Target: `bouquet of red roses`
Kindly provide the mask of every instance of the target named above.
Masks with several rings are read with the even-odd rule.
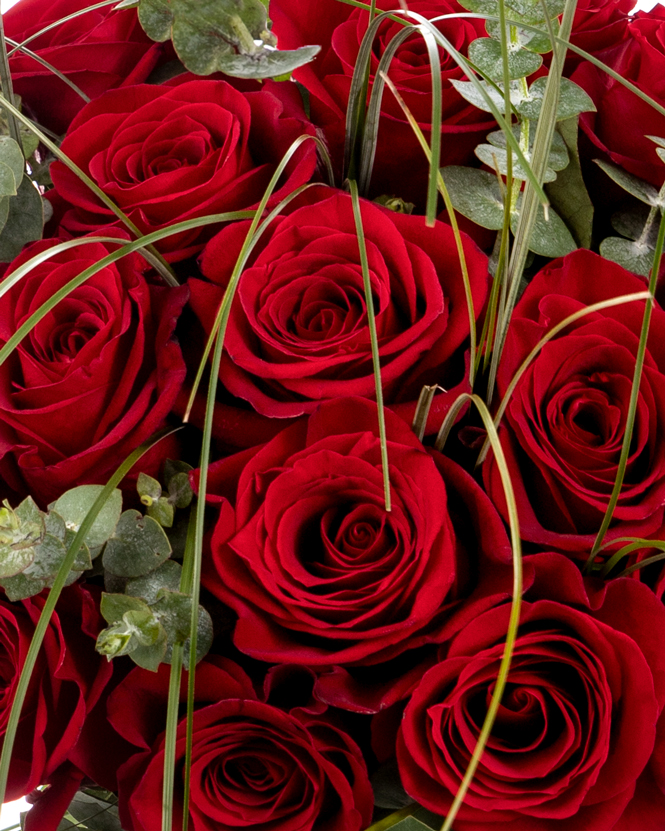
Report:
[[[30,795],[25,831],[233,831],[249,827],[262,831],[661,831],[665,826],[665,328],[665,6],[631,15],[632,0],[232,0],[19,0],[0,23],[0,545],[0,802]]]

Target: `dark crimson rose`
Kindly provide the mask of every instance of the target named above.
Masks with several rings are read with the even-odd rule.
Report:
[[[197,688],[211,702],[194,713],[189,815],[192,831],[253,827],[273,831],[361,831],[371,822],[373,797],[362,755],[352,739],[323,716],[293,709],[290,713],[259,700],[246,674],[230,660],[213,658],[213,664],[197,669]],[[121,817],[127,831],[159,831],[161,827],[162,786],[164,761],[164,732],[153,745],[151,736],[155,698],[145,699],[142,689],[154,689],[162,704],[165,699],[167,673],[160,673],[161,678],[145,679],[145,672],[133,672],[123,685],[122,697],[113,702],[114,723],[137,744],[150,749],[130,759],[119,773]],[[185,751],[185,721],[178,728],[176,751],[176,770],[183,770]],[[175,823],[181,822],[183,781],[178,777],[175,794]],[[137,718],[131,707],[136,702],[148,718]]]
[[[53,28],[26,44],[27,48],[56,68],[92,99],[111,88],[145,82],[153,68],[165,51],[165,45],[155,43],[144,33],[134,9],[116,11],[110,6],[93,9]],[[72,119],[85,103],[83,98],[50,70],[33,58],[17,52],[9,59],[14,90],[19,93],[28,109],[40,123],[58,133],[64,133]],[[86,0],[22,0],[3,14],[5,34],[16,42],[22,42],[47,26],[90,5]]]
[[[103,482],[122,460],[165,422],[184,378],[185,368],[180,349],[173,337],[174,326],[188,295],[185,287],[173,289],[149,284],[141,273],[146,264],[136,253],[104,268],[60,302],[27,335],[0,369],[3,394],[0,403],[0,461],[5,479],[17,492],[27,491],[46,504],[69,488],[82,484]],[[4,344],[23,322],[60,288],[118,247],[112,244],[90,243],[67,249],[36,266],[0,299],[0,343]],[[42,241],[27,248],[11,265],[4,279],[29,258],[54,246],[54,241]]]
[[[657,187],[661,186],[665,177],[665,169],[656,152],[656,144],[645,136],[665,136],[665,117],[605,73],[585,61],[570,77],[587,91],[596,105],[597,112],[581,114],[580,126],[597,150],[593,150],[595,157],[606,153],[613,162]],[[665,7],[658,5],[648,12],[641,12],[630,22],[623,46],[603,58],[617,73],[637,86],[661,105],[665,105]]]
[[[277,218],[263,237],[256,254],[242,275],[230,316],[220,374],[223,384],[234,396],[247,400],[262,416],[284,418],[312,412],[319,401],[346,395],[374,396],[375,389],[368,322],[358,244],[350,195],[324,188],[319,191],[329,198],[297,209],[291,215]],[[463,374],[462,361],[452,367],[450,360],[469,335],[469,320],[460,267],[452,230],[444,222],[427,229],[424,218],[394,213],[364,200],[361,209],[372,286],[385,401],[394,404],[410,418],[423,383],[442,383],[451,388]],[[208,333],[247,230],[247,223],[235,223],[222,230],[207,246],[200,260],[203,273],[217,285],[191,280],[192,306]],[[487,259],[465,235],[464,246],[476,316],[484,305],[488,283]]]
[[[584,0],[577,3],[571,37],[571,42],[576,46],[596,56],[623,42],[627,34],[630,13],[634,7],[633,0]],[[566,75],[584,59],[569,50],[566,57]]]
[[[645,820],[665,814],[665,798],[654,785],[650,771],[645,770],[654,748],[656,722],[665,702],[665,661],[660,634],[665,623],[665,609],[644,584],[624,578],[605,584],[595,583],[585,586],[576,566],[559,554],[544,554],[533,557],[537,579],[525,595],[508,681],[488,744],[454,825],[462,831],[485,831],[509,825],[519,831],[628,831],[637,828],[658,828]],[[493,690],[503,652],[510,610],[506,605],[484,612],[453,639],[443,659],[424,676],[406,708],[398,740],[398,759],[403,785],[414,799],[440,815],[448,810],[472,756]],[[624,813],[638,821],[632,826],[623,819]]]
[[[322,50],[315,60],[295,71],[294,76],[309,91],[312,120],[323,129],[329,144],[336,170],[341,171],[344,142],[345,116],[352,76],[361,42],[368,26],[368,12],[341,3],[304,3],[299,0],[271,0],[270,13],[280,48],[295,48],[307,44],[321,44]],[[384,93],[371,190],[372,195],[393,194],[422,205],[425,199],[427,176],[427,160],[401,108],[390,91]],[[495,125],[493,118],[466,102],[452,86],[451,80],[466,80],[466,76],[447,52],[439,48],[443,83],[442,114],[443,118],[441,165],[473,163],[475,147]],[[431,75],[427,48],[421,35],[415,33],[397,49],[388,74],[429,141],[431,136]],[[469,44],[478,37],[486,36],[483,20],[456,19],[437,21],[436,26],[458,51],[465,55]],[[466,11],[454,0],[411,0],[407,9],[428,19]],[[400,23],[388,20],[381,27],[372,49],[370,72],[370,89],[381,58],[392,38],[404,29]],[[391,0],[378,0],[378,10],[393,10],[399,5]]]
[[[79,586],[65,588],[50,622],[36,664],[23,708],[11,761],[6,801],[14,800],[55,778],[65,769],[68,779],[73,770],[69,761],[74,754],[82,727],[89,712],[94,706],[111,674],[111,667],[94,651],[95,638],[99,630],[95,601],[88,590]],[[4,736],[19,677],[45,599],[41,595],[16,603],[0,600],[0,734]],[[43,828],[54,831],[63,813]]]
[[[644,302],[626,304],[583,317],[544,346],[520,380],[510,400],[500,431],[516,496],[522,537],[530,542],[587,557],[601,523],[616,478],[644,309]],[[605,299],[646,289],[643,280],[588,250],[579,250],[548,265],[533,279],[513,314],[498,376],[498,389],[502,396],[520,365],[545,332],[575,311]],[[626,474],[607,539],[626,536],[648,537],[662,526],[665,492],[665,346],[661,334],[665,325],[665,312],[656,304],[653,315]],[[497,465],[491,457],[484,467],[485,483],[493,500],[505,515],[505,505]]]
[[[420,444],[407,424],[386,410],[392,512],[385,511],[376,404],[362,399],[340,399],[322,405],[313,415],[290,426],[260,450],[238,454],[212,466],[208,489],[221,504],[221,514],[213,535],[204,581],[207,588],[236,611],[238,618],[233,637],[236,647],[253,657],[272,662],[301,664],[321,668],[377,665],[418,646],[444,637],[474,614],[475,603],[490,605],[509,591],[503,573],[510,556],[504,532],[488,502],[485,521],[494,546],[486,564],[491,585],[481,587],[466,606],[460,602],[481,582],[472,568],[473,555],[465,563],[447,505],[447,481],[459,494],[470,488],[469,479],[457,466],[437,454],[436,461]],[[325,681],[326,701],[355,709],[362,697],[348,677],[335,673]],[[377,690],[365,690],[365,700]]]
[[[242,93],[226,82],[198,79],[165,86],[139,85],[111,91],[87,105],[73,121],[61,148],[130,218],[144,234],[173,223],[211,214],[251,208],[259,202],[278,164],[296,137],[314,130],[306,120],[298,92],[294,85],[269,81]],[[89,230],[117,220],[110,210],[100,203],[87,186],[63,164],[56,161],[50,169],[58,194],[78,209],[74,215],[65,217],[64,224],[73,231]],[[273,202],[311,178],[317,160],[312,141],[302,146],[287,167]],[[156,245],[171,260],[180,260],[199,250],[210,235],[204,227],[167,238]]]

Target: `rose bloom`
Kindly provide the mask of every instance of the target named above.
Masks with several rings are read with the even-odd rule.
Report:
[[[3,394],[0,403],[0,467],[6,482],[19,493],[27,491],[46,504],[69,488],[86,483],[104,482],[119,463],[164,423],[184,378],[185,366],[172,332],[187,296],[187,289],[150,285],[142,274],[146,262],[134,253],[101,270],[60,302],[31,330],[0,369]],[[84,270],[118,248],[113,244],[90,243],[71,248],[37,265],[0,299],[0,343],[5,343],[18,327],[58,290]],[[31,257],[54,246],[52,239],[29,246],[11,265],[6,276]]]
[[[634,7],[633,0],[582,0],[577,3],[570,41],[576,46],[602,59],[605,51],[622,43],[628,36],[629,15]],[[566,68],[566,75],[584,59],[569,49],[566,58]]]
[[[53,28],[28,43],[27,48],[55,67],[92,99],[111,88],[145,82],[154,66],[165,55],[166,45],[154,43],[144,32],[134,9],[118,10],[108,7],[89,11]],[[17,51],[9,60],[14,90],[22,97],[24,106],[42,124],[58,133],[64,133],[76,113],[84,106],[85,100],[51,71],[33,58]],[[3,14],[5,35],[20,43],[45,27],[88,6],[87,0],[22,0]]]
[[[268,81],[263,84],[244,84],[242,93],[225,81],[195,79],[188,75],[167,86],[139,85],[111,91],[85,106],[71,124],[61,148],[146,234],[173,223],[216,213],[248,209],[258,204],[281,158],[295,139],[314,130],[305,118],[296,85]],[[78,209],[64,218],[64,224],[75,234],[117,221],[115,216],[66,165],[56,162],[50,167],[57,194]],[[294,155],[270,204],[310,179],[317,158],[313,142],[306,142]],[[171,260],[180,260],[198,251],[211,232],[204,227],[166,238],[156,245]]]
[[[664,174],[663,164],[656,152],[657,145],[645,136],[665,136],[665,117],[605,73],[585,61],[572,75],[572,80],[584,88],[592,98],[597,109],[596,113],[583,113],[580,118],[580,126],[592,144],[592,158],[606,154],[612,162],[659,188],[663,184]],[[665,105],[665,7],[657,4],[650,12],[641,12],[631,21],[622,47],[602,57],[617,73],[637,86],[661,105]]]
[[[656,722],[665,702],[665,661],[660,634],[665,623],[665,610],[645,585],[623,578],[604,585],[594,581],[585,585],[575,565],[559,554],[543,554],[530,558],[536,565],[536,581],[526,593],[507,683],[490,738],[454,825],[462,831],[488,831],[509,826],[517,831],[634,831],[638,828],[659,829],[665,814],[665,800],[647,766],[654,748]],[[471,759],[494,688],[503,652],[510,610],[506,605],[483,613],[454,638],[441,661],[424,676],[406,708],[398,739],[398,761],[403,784],[410,796],[439,815],[447,812]]]
[[[292,425],[259,450],[238,454],[212,466],[208,488],[221,508],[205,570],[204,585],[239,615],[233,636],[236,647],[255,658],[271,662],[303,664],[326,672],[326,678],[317,690],[328,703],[366,711],[385,705],[386,690],[373,689],[376,678],[368,680],[368,689],[355,690],[352,678],[341,669],[328,675],[330,668],[376,666],[423,644],[443,639],[479,611],[509,594],[510,552],[503,528],[477,486],[459,467],[436,453],[436,459],[421,446],[408,425],[388,410],[386,416],[392,505],[389,514],[385,509],[376,405],[363,399],[341,399],[323,404],[313,415]],[[448,507],[447,489],[470,504],[465,515],[483,516],[486,527],[479,550],[468,554],[458,540]]]
[[[369,330],[359,251],[350,195],[322,187],[316,193],[326,197],[275,220],[263,236],[240,281],[228,324],[219,378],[230,393],[249,402],[258,413],[269,418],[286,418],[312,412],[319,401],[346,395],[374,396],[375,390]],[[423,383],[442,383],[449,387],[461,382],[463,363],[450,361],[469,335],[469,321],[460,267],[452,230],[444,222],[427,229],[424,218],[398,214],[363,200],[361,209],[372,288],[385,402],[396,405],[405,418],[411,418]],[[207,246],[201,258],[202,273],[216,285],[190,280],[191,304],[207,332],[211,330],[216,312],[247,231],[247,223],[236,223],[222,230]],[[487,259],[467,236],[463,238],[476,316],[484,305],[488,284]],[[431,418],[438,417],[437,430],[442,416],[436,406]],[[231,429],[226,439],[238,440]]]
[[[523,375],[511,397],[499,432],[515,492],[523,539],[586,559],[601,523],[616,478],[644,309],[643,303],[630,303],[583,317],[544,346]],[[514,311],[498,375],[498,389],[502,396],[527,354],[553,325],[585,306],[611,297],[645,290],[643,280],[588,250],[580,250],[551,263],[536,275]],[[654,307],[631,447],[624,481],[607,539],[626,536],[649,537],[662,526],[665,495],[665,350],[660,334],[665,326],[665,314],[659,306]],[[485,487],[505,516],[505,504],[496,462],[490,456],[484,467]]]
[[[195,831],[250,827],[278,831],[361,831],[371,822],[373,797],[362,754],[353,740],[323,715],[308,713],[297,707],[288,713],[258,698],[245,672],[228,659],[209,657],[197,669],[197,699],[206,703],[194,713],[189,811],[190,827]],[[155,711],[162,712],[168,687],[168,671],[147,677],[147,672],[134,670],[112,697],[109,709],[111,719],[128,739],[147,750],[129,759],[119,772],[120,814],[126,831],[159,831],[161,827],[162,786],[164,762],[164,732],[153,739]],[[175,824],[181,823],[185,748],[185,721],[179,724],[176,745]],[[185,686],[181,695],[186,700]]]
[[[75,586],[64,589],[47,629],[22,710],[10,765],[6,801],[17,799],[44,784],[53,783],[56,791],[65,793],[65,805],[57,806],[60,795],[51,788],[41,796],[38,812],[29,817],[26,826],[29,831],[55,831],[69,802],[84,776],[79,765],[85,766],[86,750],[78,745],[81,730],[111,674],[112,667],[96,653],[94,648],[99,622],[96,600],[86,588]],[[19,678],[45,599],[41,595],[15,603],[0,599],[0,661],[2,684],[0,711],[0,733],[4,735]]]
[[[294,77],[308,90],[313,122],[323,128],[337,172],[341,172],[344,143],[345,116],[351,81],[361,41],[368,27],[368,12],[341,3],[318,3],[299,0],[271,0],[270,13],[280,49],[289,49],[308,44],[322,45],[322,51],[315,60],[294,72]],[[401,108],[390,91],[385,89],[371,189],[371,195],[392,194],[423,205],[426,191],[428,162]],[[462,98],[450,83],[451,79],[466,80],[466,76],[447,52],[439,48],[443,88],[441,165],[473,163],[475,147],[495,125],[492,116],[477,109]],[[421,34],[413,34],[400,46],[390,65],[389,76],[430,143],[431,137],[431,75],[427,48]],[[475,39],[486,35],[484,21],[456,18],[434,24],[465,57],[468,46]],[[382,25],[372,48],[370,71],[370,90],[381,58],[391,39],[404,28],[401,24],[387,19]],[[466,11],[453,0],[412,0],[408,5],[409,10],[428,18]],[[391,0],[378,0],[378,10],[393,10],[399,5]]]

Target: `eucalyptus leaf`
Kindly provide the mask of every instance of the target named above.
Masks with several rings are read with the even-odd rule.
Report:
[[[665,148],[659,148],[661,147],[657,148],[656,147],[656,152],[661,160],[665,162]]]
[[[550,258],[554,258],[564,256],[577,248],[575,241],[570,232],[563,221],[553,209],[549,208],[547,221],[545,218],[543,206],[539,205],[536,219],[529,243],[529,249],[536,254]],[[517,210],[511,215],[511,230],[515,233],[517,226],[522,197],[520,196],[517,206]]]
[[[11,197],[7,196],[7,197],[0,198],[0,235],[2,230],[6,224],[9,214],[9,206]]]
[[[659,146],[665,148],[665,138],[650,135],[645,137],[651,140]]]
[[[212,646],[214,633],[212,620],[210,614],[200,605],[197,624],[197,638],[196,663],[200,662],[207,654]],[[183,662],[185,666],[189,665],[191,640],[188,637],[183,646]],[[167,663],[171,661],[170,648],[164,659]]]
[[[182,569],[179,563],[172,560],[168,560],[157,569],[144,576],[130,580],[126,585],[125,594],[141,598],[147,603],[151,605],[157,601],[160,590],[165,589],[175,592],[179,591]]]
[[[645,235],[644,243],[650,247],[652,251],[655,250],[659,223],[650,216],[650,211],[642,202],[634,204],[629,210],[619,211],[612,215],[611,220],[612,227],[621,235],[631,240],[638,240]],[[651,220],[650,227],[646,230],[646,223]]]
[[[475,39],[469,46],[469,58],[482,72],[493,80],[499,82],[503,82],[503,64],[501,43],[489,37]],[[509,49],[508,54],[509,79],[514,80],[529,76],[538,70],[542,64],[542,57],[534,52],[519,47],[517,50]]]
[[[6,164],[0,160],[0,197],[16,196],[17,191],[17,186],[14,174],[11,168]]]
[[[517,26],[514,27],[516,43],[521,47],[535,53],[542,54],[548,53],[552,51],[552,46],[548,31],[536,32]],[[498,20],[486,20],[486,31],[494,40],[501,41],[501,32],[500,25]],[[558,35],[559,27],[559,21],[555,19],[551,21],[554,33]]]
[[[553,147],[557,141],[562,141],[567,149],[569,163],[559,173],[555,182],[549,184],[545,189],[553,209],[563,219],[579,247],[591,248],[594,207],[585,185],[582,174],[579,154],[577,146],[578,128],[577,118],[560,121],[554,134]]]
[[[103,490],[103,485],[83,485],[72,489],[66,492],[50,507],[64,519],[67,528],[72,531],[77,531],[92,506]],[[111,495],[102,508],[85,539],[85,544],[92,548],[104,544],[114,532],[122,510],[122,493],[115,488]]]
[[[154,672],[158,670],[160,664],[165,661],[168,646],[166,632],[161,628],[158,639],[154,644],[149,646],[139,645],[131,652],[130,656],[135,663],[142,668]]]
[[[534,25],[546,20],[546,13],[551,18],[555,18],[563,12],[564,4],[563,0],[546,0],[544,12],[541,0],[506,0],[506,15],[509,19],[513,19]],[[464,0],[459,4],[468,10],[482,14],[494,16],[498,16],[498,0]]]
[[[645,244],[640,244],[634,241],[617,237],[608,237],[600,243],[600,254],[607,259],[612,261],[632,272],[648,277],[653,264],[654,253],[652,248]]]
[[[174,507],[170,502],[169,498],[162,496],[148,507],[146,512],[148,517],[154,520],[161,526],[167,528],[171,528],[174,520]]]
[[[374,804],[378,807],[395,811],[405,807],[413,803],[413,799],[406,793],[402,784],[396,760],[391,760],[380,767],[371,778],[371,783],[374,795]]]
[[[189,635],[192,600],[190,596],[179,592],[163,589],[158,592],[158,599],[151,607],[167,634],[169,643],[163,661],[170,664],[172,653],[172,647],[175,642],[184,642],[183,649],[183,661],[186,665],[189,661],[190,640]],[[198,609],[197,634],[197,662],[201,660],[208,652],[212,644],[213,636],[213,626],[209,613],[200,605]]]
[[[137,480],[137,491],[141,499],[142,504],[149,506],[162,495],[162,488],[160,484],[157,480],[141,471]]]
[[[102,593],[100,604],[100,611],[107,623],[112,624],[122,620],[124,614],[128,611],[137,611],[150,612],[148,604],[140,598],[132,597],[122,594],[116,594]]]
[[[561,78],[560,82],[559,97],[556,119],[558,121],[571,118],[583,112],[595,111],[596,107],[588,94],[579,86],[567,78]],[[516,109],[522,116],[530,120],[535,120],[539,117],[545,92],[547,81],[546,76],[535,80],[529,88],[529,94],[527,99],[516,103]]]
[[[569,155],[567,146],[562,136],[558,132],[554,132],[553,138],[547,164],[554,171],[559,171],[564,169],[569,163]],[[488,134],[487,141],[496,147],[507,148],[506,136],[502,130],[497,130]],[[530,131],[529,140],[529,150],[526,158],[529,159],[532,152],[535,138],[535,131]],[[521,129],[519,125],[513,125],[513,134],[519,141]]]
[[[291,73],[298,68],[310,62],[320,50],[321,46],[304,46],[294,50],[273,50],[265,49],[250,55],[218,52],[213,62],[211,55],[209,59],[199,52],[196,58],[188,63],[181,54],[183,61],[191,71],[202,75],[206,75],[218,71],[234,77],[250,79],[268,79]]]
[[[2,587],[8,599],[12,602],[32,597],[38,594],[44,589],[46,585],[45,581],[26,576],[23,572],[16,575],[2,579]]]
[[[594,162],[618,185],[641,201],[651,206],[657,206],[660,204],[658,191],[649,183],[637,177],[615,164],[599,159],[594,159]]]
[[[25,173],[25,161],[22,149],[15,140],[8,136],[0,136],[0,162],[11,170],[15,183],[14,190],[14,194]]]
[[[16,258],[26,244],[42,238],[44,215],[42,204],[42,197],[28,176],[24,174],[15,196],[9,198],[7,219],[0,233],[0,262],[9,262]]]
[[[458,166],[448,166],[441,169],[442,175],[453,205],[456,210],[482,227],[494,230],[500,230],[503,226],[504,209],[502,196],[496,176],[486,171]]]
[[[189,474],[184,472],[179,472],[172,476],[168,482],[169,500],[175,508],[182,509],[186,508],[191,504],[194,493],[189,480]]]
[[[105,569],[113,574],[123,577],[137,577],[148,573],[159,567],[171,555],[171,547],[167,537],[159,523],[148,516],[144,517],[138,511],[131,509],[121,515],[113,536],[108,540],[103,556],[103,564]]]
[[[452,84],[462,97],[477,108],[485,112],[492,112],[490,107],[474,83],[455,79],[451,79]],[[484,81],[480,81],[479,84],[497,108],[501,111],[503,111],[505,103],[503,91],[495,87]],[[510,93],[511,103],[516,107],[524,101],[524,97],[521,89],[517,86],[517,82],[511,82],[511,89]]]
[[[507,176],[508,171],[507,164],[507,150],[490,144],[480,144],[475,149],[476,156],[485,164],[494,169],[498,169],[502,176]],[[528,175],[513,155],[512,174],[513,179],[520,180],[526,180]],[[552,168],[547,167],[544,173],[543,182],[546,183],[554,181],[557,177],[556,173]],[[530,154],[525,154],[527,161],[530,161]]]
[[[36,554],[36,549],[43,537],[44,531],[44,520],[39,510],[31,497],[27,497],[14,511],[5,500],[4,507],[0,508],[0,579],[12,577],[21,573],[33,562]]]

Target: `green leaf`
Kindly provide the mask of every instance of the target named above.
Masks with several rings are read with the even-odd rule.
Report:
[[[129,581],[125,590],[126,594],[141,598],[150,605],[157,603],[159,590],[164,589],[179,592],[182,568],[179,563],[168,559],[162,566],[146,575]]]
[[[148,604],[139,598],[118,594],[102,593],[102,597],[100,603],[100,611],[107,623],[111,624],[116,623],[122,620],[124,614],[129,611],[135,611],[150,612]]]
[[[600,254],[607,259],[619,264],[626,269],[642,276],[648,277],[653,264],[654,250],[651,246],[626,239],[615,237],[608,237],[600,243]]]
[[[508,0],[505,4],[507,17],[512,20],[516,20],[533,25],[543,22],[546,16],[540,0]],[[460,4],[469,10],[481,14],[498,16],[498,0],[464,0]],[[557,17],[563,12],[564,6],[563,0],[546,0],[545,7],[547,13],[551,19]]]
[[[559,122],[554,137],[555,141],[563,141],[568,150],[570,162],[559,174],[556,181],[547,186],[546,191],[552,207],[565,222],[579,247],[591,248],[594,207],[588,193],[582,176],[579,153],[577,146],[578,128],[577,117]]]
[[[17,195],[9,198],[8,215],[0,236],[0,262],[9,262],[19,255],[24,245],[41,238],[43,227],[43,216],[42,197],[28,176],[24,175],[17,191]]]
[[[594,162],[618,185],[641,201],[651,206],[659,206],[661,203],[659,199],[658,191],[650,184],[637,177],[615,164],[598,159],[594,159]]]
[[[163,660],[167,663],[171,662],[172,647],[175,642],[184,643],[183,654],[183,660],[189,660],[189,639],[192,598],[178,591],[172,591],[168,589],[163,589],[158,592],[158,599],[151,607],[156,617],[167,632],[168,640],[168,646]],[[197,662],[201,660],[207,653],[212,645],[213,633],[212,621],[209,614],[203,607],[199,606],[197,636]]]
[[[137,491],[143,504],[149,507],[153,502],[159,499],[162,494],[162,488],[160,484],[157,480],[141,471],[137,480]]]
[[[100,608],[103,616],[111,625],[100,633],[97,640],[96,648],[99,653],[107,656],[108,660],[128,653],[138,665],[155,672],[166,653],[167,639],[166,632],[148,605],[138,598],[121,595],[103,593]]]
[[[20,504],[16,510],[12,510],[6,500],[0,510],[0,579],[12,577],[24,571],[34,560],[37,547],[43,538],[44,530],[44,518],[32,499],[29,497]]]
[[[558,121],[571,118],[583,112],[595,111],[596,107],[588,94],[578,85],[566,78],[561,78],[556,120]],[[530,87],[528,98],[515,104],[518,113],[529,120],[536,120],[540,114],[547,81],[547,77],[537,78]]]
[[[8,136],[0,136],[0,162],[8,167],[12,174],[14,181],[14,194],[25,173],[25,161],[22,150],[19,146],[16,141]]]
[[[523,48],[536,53],[543,54],[553,51],[551,41],[547,32],[539,33],[519,27],[515,27],[515,36],[517,44]],[[501,41],[501,34],[500,25],[498,20],[486,20],[486,29],[491,38]],[[552,26],[556,36],[559,31],[559,23],[556,19],[552,21]]]
[[[121,515],[113,536],[108,540],[103,556],[103,567],[112,574],[123,577],[138,577],[154,570],[167,560],[171,553],[171,546],[161,526],[149,516],[143,517],[138,511],[131,509]]]
[[[17,192],[16,180],[13,171],[8,165],[1,161],[0,162],[0,197],[15,196]]]
[[[494,230],[500,230],[503,226],[503,200],[496,176],[486,171],[458,166],[448,166],[441,169],[442,175],[453,205],[456,210],[482,227]]]
[[[550,209],[548,218],[546,222],[542,205],[539,205],[534,227],[529,242],[529,249],[535,253],[550,258],[564,256],[578,248],[570,232],[563,221],[554,210]],[[517,208],[511,218],[511,229],[514,234],[517,226],[520,205],[522,196],[519,197]]]
[[[569,162],[569,155],[566,143],[561,135],[555,132],[553,138],[547,164],[554,171],[560,171],[566,168]],[[504,148],[508,147],[505,135],[501,129],[488,134],[487,138],[488,142],[496,147]],[[526,158],[530,160],[535,138],[535,131],[530,131],[529,151]],[[519,140],[521,130],[519,125],[514,125],[513,132],[515,138]]]
[[[475,149],[476,156],[485,164],[493,169],[497,169],[505,177],[508,171],[507,164],[507,150],[492,144],[480,144]],[[519,180],[525,180],[529,177],[517,160],[513,156],[512,173],[513,178]],[[556,171],[548,167],[545,171],[543,179],[544,183],[553,182],[557,177]],[[527,161],[531,161],[530,153],[525,154]]]
[[[212,53],[197,53],[188,61],[184,55],[180,55],[183,61],[190,71],[203,75],[207,75],[217,71],[236,77],[250,79],[267,79],[290,73],[311,61],[320,50],[321,46],[304,46],[294,50],[263,50],[250,55],[219,51],[215,57]]]
[[[455,79],[451,79],[451,82],[460,95],[477,108],[485,112],[491,112],[491,109],[474,83]],[[505,104],[504,95],[502,90],[495,87],[486,82],[482,81],[478,83],[500,111],[503,111]],[[510,96],[512,104],[516,107],[525,100],[521,89],[516,82],[511,82],[511,87]]]
[[[274,50],[275,39],[268,30],[267,9],[262,0],[141,0],[139,7],[139,19],[146,33],[153,39],[162,42],[171,37],[178,57],[189,70],[200,75],[208,75],[218,70],[237,77],[254,78],[266,78],[287,74],[310,60],[320,50],[319,46],[306,46],[297,50],[278,52]]]
[[[402,784],[396,760],[391,760],[380,767],[371,777],[371,783],[374,795],[374,803],[377,807],[394,811],[399,810],[413,803],[413,799],[406,793]]]
[[[44,581],[26,576],[23,572],[16,575],[2,579],[2,586],[8,599],[12,602],[32,597],[38,594],[44,589],[46,585]]]
[[[493,80],[499,82],[503,82],[503,65],[501,43],[489,37],[475,39],[469,46],[469,59],[485,74]],[[521,48],[516,51],[509,50],[508,57],[509,78],[514,80],[529,76],[538,70],[542,64],[542,57],[534,52]]]
[[[161,526],[167,528],[171,528],[174,520],[174,507],[170,502],[169,498],[162,496],[148,507],[146,512],[148,517],[155,520]]]
[[[169,500],[175,508],[182,509],[186,508],[191,504],[194,494],[190,482],[188,473],[183,471],[175,474],[168,480]]]
[[[71,531],[77,531],[92,506],[103,490],[103,485],[83,485],[72,489],[66,492],[50,507],[64,519],[67,528]],[[122,493],[116,488],[101,509],[85,539],[86,545],[91,548],[97,547],[107,541],[114,532],[122,510]]]

